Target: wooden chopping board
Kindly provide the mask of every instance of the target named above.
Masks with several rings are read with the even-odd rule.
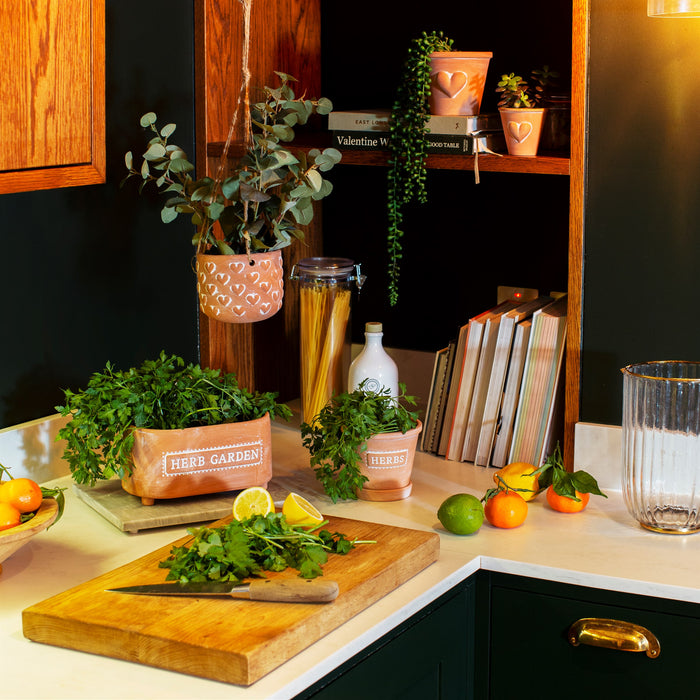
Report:
[[[250,685],[382,597],[437,560],[439,553],[439,534],[330,516],[326,529],[362,540],[376,540],[376,544],[358,545],[346,555],[331,555],[324,567],[324,578],[339,582],[338,599],[328,604],[283,603],[211,598],[181,598],[129,595],[107,592],[106,588],[164,582],[167,571],[157,565],[167,557],[172,545],[164,547],[119,568],[25,609],[22,614],[24,636],[34,641],[140,663],[215,680],[242,685]],[[269,574],[270,578],[296,576],[296,571],[289,569],[283,572]],[[191,539],[188,535],[172,544],[181,545]]]

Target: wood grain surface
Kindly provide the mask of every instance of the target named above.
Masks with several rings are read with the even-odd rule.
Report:
[[[109,592],[104,589],[122,586],[163,582],[167,572],[157,565],[170,553],[170,545],[28,608],[22,612],[24,636],[34,641],[140,663],[215,680],[244,685],[251,684],[396,588],[436,560],[439,554],[439,535],[435,533],[332,517],[326,527],[352,538],[376,540],[375,544],[359,545],[346,555],[332,555],[324,568],[324,577],[339,582],[338,599],[327,604],[279,603],[228,599],[133,596]],[[269,578],[294,577],[295,571],[288,569]],[[186,537],[173,544],[182,544],[190,538]]]

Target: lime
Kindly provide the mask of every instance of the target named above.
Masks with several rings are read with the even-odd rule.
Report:
[[[438,518],[443,526],[450,532],[460,535],[473,534],[479,530],[484,520],[484,509],[480,500],[471,494],[459,493],[448,497],[441,505],[438,510]]]

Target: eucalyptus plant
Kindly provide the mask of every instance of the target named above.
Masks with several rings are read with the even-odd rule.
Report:
[[[383,388],[376,392],[365,389],[365,379],[354,392],[344,392],[334,396],[309,423],[302,423],[301,430],[303,444],[311,455],[310,464],[314,468],[315,474],[334,503],[339,499],[357,499],[357,492],[368,479],[360,472],[361,458],[360,453],[365,449],[369,438],[379,433],[405,432],[417,426],[418,413],[405,406],[416,406],[416,397],[406,395],[404,383],[399,383],[399,396],[393,398],[389,389]]]
[[[67,440],[63,457],[68,462],[74,481],[95,485],[97,480],[130,474],[133,466],[131,452],[134,442],[133,428],[173,429],[252,420],[269,413],[271,417],[291,418],[290,407],[276,402],[277,393],[253,393],[239,386],[235,375],[185,362],[182,358],[162,352],[157,359],[146,361],[139,367],[119,371],[108,361],[104,370],[93,374],[84,390],[78,391],[65,390],[65,404],[56,407],[57,412],[70,420],[57,432],[57,438]]]
[[[442,32],[423,33],[411,42],[391,112],[389,143],[390,154],[388,176],[388,192],[387,197],[388,219],[387,247],[389,256],[388,291],[390,305],[395,306],[398,300],[398,286],[402,253],[403,221],[403,207],[412,202],[423,203],[427,201],[427,175],[426,160],[428,148],[427,125],[430,115],[429,99],[431,90],[430,54],[439,51],[452,51],[453,40],[446,38]]]
[[[139,192],[152,183],[168,198],[160,213],[162,221],[169,224],[181,214],[190,216],[196,229],[192,242],[201,252],[235,254],[276,250],[304,237],[302,228],[313,220],[313,203],[331,194],[332,185],[323,175],[341,160],[340,151],[332,148],[293,152],[287,146],[295,137],[294,126],[306,124],[312,114],[328,115],[334,107],[328,98],[310,99],[304,96],[296,97],[291,85],[296,79],[282,72],[276,72],[281,84],[277,88],[265,87],[263,100],[250,106],[251,128],[246,152],[234,166],[231,174],[220,183],[208,176],[195,180],[193,174],[195,169],[184,150],[169,141],[177,126],[171,123],[159,128],[156,113],[149,112],[141,117],[140,125],[152,133],[138,168],[131,150],[125,154],[125,161],[128,172],[122,183],[133,177],[140,179]],[[220,226],[220,235],[215,230],[216,221]]]
[[[546,64],[542,69],[535,69],[531,73],[529,82],[515,73],[503,74],[495,89],[501,96],[498,103],[498,108],[538,108],[548,96],[550,89],[556,86],[556,80],[559,76],[558,72],[552,71]]]

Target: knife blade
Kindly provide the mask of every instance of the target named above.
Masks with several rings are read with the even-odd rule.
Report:
[[[245,584],[236,584],[216,582],[174,583],[151,584],[130,586],[107,589],[107,592],[141,595],[202,597],[211,596],[228,596],[236,598],[263,601],[313,603],[327,603],[337,598],[339,590],[337,582],[311,579],[258,579]]]

